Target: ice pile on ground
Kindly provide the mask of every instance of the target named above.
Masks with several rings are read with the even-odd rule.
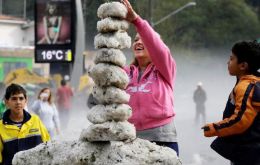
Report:
[[[175,165],[182,165],[175,151],[169,148],[159,146],[146,140],[136,138],[136,131],[134,125],[130,124],[127,120],[132,114],[132,109],[127,103],[130,97],[125,91],[128,83],[128,77],[122,67],[126,64],[126,59],[123,53],[120,49],[129,48],[131,45],[131,40],[126,31],[128,27],[128,23],[124,19],[127,13],[125,6],[119,2],[110,2],[101,5],[98,10],[98,17],[102,19],[98,24],[98,29],[99,33],[95,38],[95,45],[98,50],[95,60],[96,64],[90,72],[90,75],[93,79],[96,85],[92,93],[98,102],[98,104],[91,108],[87,116],[88,120],[92,123],[87,129],[83,130],[78,141],[52,141],[38,146],[32,149],[26,151],[22,151],[16,154],[13,160],[13,165],[35,165],[40,164],[61,165],[82,165],[86,164],[91,165]]]
[[[137,139],[131,142],[121,142],[117,141],[109,142],[91,142],[75,141],[53,141],[46,144],[42,144],[32,149],[26,151],[22,151],[16,154],[13,161],[13,165],[75,165],[181,165],[180,161],[177,158],[176,154],[170,148],[162,147],[141,139]]]

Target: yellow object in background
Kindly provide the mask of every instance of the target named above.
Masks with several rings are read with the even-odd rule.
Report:
[[[28,84],[26,83],[35,84],[48,84],[50,83],[48,78],[45,78],[37,74],[38,73],[33,72],[26,68],[21,68],[9,72],[6,76],[3,82],[5,85],[6,86],[7,86],[13,83],[20,84]]]
[[[88,86],[89,82],[89,77],[86,73],[84,76],[83,74],[80,78],[80,82],[78,87],[78,91],[81,91]]]
[[[62,78],[61,74],[56,74],[52,75],[52,80],[54,80],[56,88],[60,87],[60,83],[63,78]]]

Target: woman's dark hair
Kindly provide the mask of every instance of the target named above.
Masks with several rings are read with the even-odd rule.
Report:
[[[55,10],[53,14],[51,15],[58,15],[58,7],[57,3],[50,1],[46,3],[46,7],[45,11],[47,15],[50,15],[49,10],[51,6],[55,6]]]
[[[61,81],[61,86],[65,86],[66,84],[66,82],[63,78]]]
[[[232,50],[233,54],[237,57],[238,61],[238,63],[246,62],[248,65],[248,72],[251,74],[258,76],[260,75],[259,71],[260,67],[260,44],[255,41],[240,41],[233,45]]]
[[[12,84],[10,85],[6,88],[6,92],[4,97],[5,97],[6,100],[8,100],[11,96],[17,94],[21,94],[21,92],[24,96],[26,100],[27,98],[26,90],[21,86],[17,84]]]

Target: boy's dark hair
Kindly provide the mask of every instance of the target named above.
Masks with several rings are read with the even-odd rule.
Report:
[[[21,86],[17,84],[12,84],[10,85],[6,88],[5,96],[4,96],[6,100],[7,100],[13,95],[22,93],[27,100],[27,97],[26,90]]]
[[[254,75],[259,76],[260,74],[258,70],[260,69],[260,44],[255,41],[239,41],[241,42],[237,42],[232,48],[232,51],[235,56],[237,57],[238,61],[238,63],[247,62],[248,64],[248,71],[249,73]]]
[[[64,80],[65,79],[61,80],[61,86],[65,86],[66,85],[66,81]]]

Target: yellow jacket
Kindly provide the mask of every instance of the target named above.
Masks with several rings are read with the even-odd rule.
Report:
[[[24,110],[24,119],[23,124],[21,128],[15,125],[12,125],[9,118],[10,110],[7,110],[4,114],[3,118],[0,122],[0,153],[1,151],[0,158],[0,164],[11,164],[14,154],[20,151],[30,149],[34,147],[43,142],[46,142],[50,140],[50,137],[47,130],[37,115],[30,114]]]

